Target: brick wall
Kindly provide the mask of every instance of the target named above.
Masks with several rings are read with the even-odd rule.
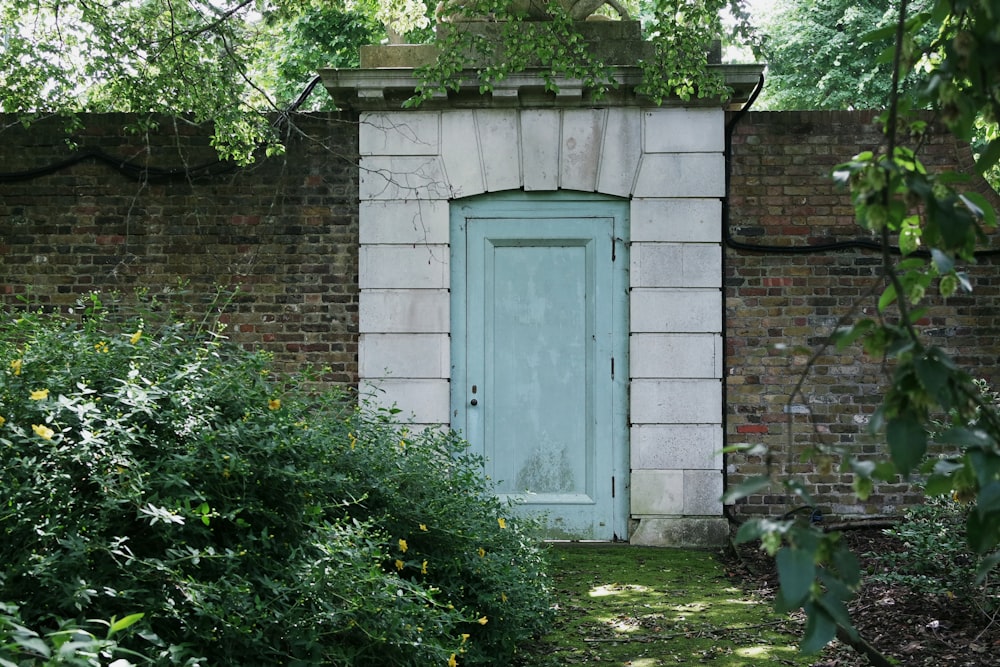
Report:
[[[88,116],[82,129],[72,135],[81,151],[70,151],[59,123],[43,121],[27,130],[0,116],[0,173],[26,172],[95,150],[121,161],[152,168],[148,173],[124,174],[108,161],[92,157],[29,180],[0,179],[0,303],[18,308],[24,303],[64,311],[89,290],[116,290],[127,296],[142,288],[197,315],[211,308],[217,286],[240,289],[236,299],[221,316],[232,339],[249,346],[274,352],[278,370],[290,371],[306,363],[331,369],[325,378],[338,383],[355,383],[357,376],[357,124],[349,119],[322,115],[295,118],[296,129],[288,133],[287,154],[237,170],[218,164],[205,129],[166,119],[159,130],[137,135],[120,130],[131,119],[116,115]]]
[[[871,113],[837,112],[752,112],[740,119],[733,132],[729,218],[731,236],[725,250],[727,444],[766,444],[780,469],[805,475],[823,512],[838,514],[889,514],[920,497],[906,484],[881,484],[866,504],[857,504],[851,495],[851,476],[837,474],[838,459],[819,464],[798,462],[804,449],[821,444],[845,445],[860,453],[874,453],[881,444],[866,432],[867,421],[880,402],[880,392],[888,376],[877,360],[865,357],[859,348],[821,351],[805,376],[806,363],[838,321],[858,303],[862,313],[873,315],[877,296],[864,298],[878,282],[880,255],[871,249],[839,245],[845,241],[872,241],[856,223],[847,193],[834,186],[830,174],[834,166],[863,150],[876,149],[881,141]],[[972,296],[952,297],[946,305],[932,301],[923,331],[976,375],[996,380],[1000,340],[1000,276],[996,275],[998,258],[986,257],[969,270],[975,290]],[[921,156],[927,167],[956,166],[971,174],[972,154],[938,128],[932,128]],[[733,508],[739,515],[781,513],[799,504],[776,493],[755,495]],[[729,485],[766,471],[764,456],[729,455],[726,462]],[[995,195],[980,178],[972,185],[998,203]]]
[[[75,138],[80,147],[98,149],[121,160],[162,169],[210,165],[187,176],[133,178],[94,157],[30,180],[0,179],[0,304],[65,309],[90,290],[174,292],[169,298],[197,312],[207,309],[217,286],[240,286],[240,295],[222,316],[237,342],[274,352],[278,367],[289,372],[305,363],[331,367],[326,379],[347,384],[357,381],[357,124],[336,116],[308,116],[295,121],[302,133],[289,133],[287,153],[241,170],[220,169],[204,129],[164,121],[162,129],[138,136],[122,133],[123,116],[90,116]],[[865,423],[877,405],[886,374],[876,360],[864,358],[858,350],[828,350],[818,356],[786,412],[790,396],[810,356],[837,321],[876,282],[880,258],[872,250],[832,245],[861,237],[845,192],[835,189],[828,175],[835,164],[880,142],[869,114],[829,112],[748,113],[734,128],[731,163],[730,234],[725,251],[726,342],[725,374],[727,442],[768,445],[780,467],[806,474],[824,511],[838,513],[888,513],[917,497],[906,484],[882,485],[865,506],[852,503],[849,476],[838,475],[836,465],[798,464],[801,450],[817,443],[838,443],[872,453],[880,444],[865,432]],[[986,257],[970,269],[976,293],[933,306],[924,329],[975,374],[1000,382],[1000,285],[995,258]],[[26,131],[0,116],[0,174],[38,169],[73,156],[58,125],[41,122]],[[936,129],[922,152],[926,164],[971,166],[970,152]],[[729,485],[764,471],[764,458],[730,454],[725,462]],[[761,494],[733,508],[737,514],[781,513],[790,507],[782,496]]]

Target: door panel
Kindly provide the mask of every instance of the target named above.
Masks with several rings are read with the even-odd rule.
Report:
[[[487,474],[495,481],[498,493],[519,503],[519,510],[545,517],[549,538],[608,539],[624,535],[624,443],[623,384],[624,370],[624,293],[616,300],[616,268],[628,264],[616,258],[615,240],[621,217],[577,204],[524,208],[504,199],[462,209],[455,226],[463,241],[453,237],[453,269],[465,274],[453,277],[453,320],[453,353],[453,407],[456,425],[487,460]]]

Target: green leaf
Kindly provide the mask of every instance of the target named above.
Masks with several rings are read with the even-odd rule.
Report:
[[[826,593],[817,600],[817,606],[826,611],[833,621],[838,625],[845,628],[851,636],[856,636],[857,632],[852,625],[849,612],[842,599],[832,593],[832,591],[843,587],[837,585],[837,582],[828,578],[824,578],[824,583],[831,588],[831,592]]]
[[[934,439],[936,443],[955,445],[964,447],[991,448],[995,445],[995,440],[986,432],[980,429],[961,427],[955,427],[937,435]]]
[[[979,512],[969,512],[966,524],[968,546],[976,553],[983,554],[995,548],[1000,540],[1000,526],[998,522],[999,517],[993,515],[986,517],[981,516]]]
[[[722,500],[723,504],[729,504],[765,489],[771,485],[771,479],[768,475],[753,477],[730,489],[723,495]]]
[[[935,398],[944,410],[950,410],[952,406],[952,395],[950,389],[950,384],[955,368],[949,357],[938,348],[931,348],[924,355],[917,357],[914,361],[914,369],[921,384],[929,394]]]
[[[809,596],[816,574],[815,556],[813,552],[800,548],[785,546],[778,551],[775,558],[779,576],[780,586],[778,601],[780,608],[787,610],[796,609],[804,604]]]
[[[937,248],[932,248],[931,251],[932,261],[935,267],[940,274],[946,274],[952,271],[954,267],[954,261],[952,257]]]
[[[909,414],[905,414],[889,420],[886,429],[886,434],[891,458],[897,469],[904,477],[908,477],[910,473],[920,462],[926,453],[927,443],[927,434],[925,428],[916,418]]]
[[[850,345],[873,329],[876,325],[873,320],[867,318],[857,321],[853,326],[839,329],[831,334],[831,341],[836,345],[838,349],[843,349]]]
[[[983,224],[989,227],[995,227],[997,221],[994,209],[987,199],[979,193],[969,192],[960,196],[963,202],[969,207],[975,206],[978,210],[978,217],[982,219]]]
[[[894,285],[890,284],[885,289],[879,299],[878,308],[880,312],[884,312],[887,307],[896,301],[897,295]]]
[[[982,559],[982,560],[977,569],[976,573],[975,584],[978,586],[982,585],[991,570],[998,564],[1000,564],[1000,552],[994,552],[994,553]]]
[[[862,501],[866,501],[870,496],[873,490],[873,482],[870,477],[855,476],[853,483],[854,492],[857,498]]]
[[[928,496],[940,496],[949,494],[952,491],[953,485],[952,477],[948,475],[934,474],[929,477],[925,483],[924,493]]]
[[[131,626],[144,617],[145,613],[134,613],[117,620],[112,617],[108,634],[109,639],[114,634]]]
[[[805,654],[813,654],[818,652],[830,642],[836,636],[836,623],[826,610],[819,605],[810,603],[806,607],[807,621],[803,639],[800,645],[801,652]]]
[[[985,173],[1000,160],[1000,140],[993,140],[981,154],[976,162],[976,171],[981,175]]]
[[[984,517],[986,517],[991,514],[996,514],[1000,513],[1000,481],[993,481],[982,487],[977,495],[975,511]]]
[[[861,580],[861,570],[859,562],[853,551],[839,543],[832,556],[832,561],[840,576],[841,581],[847,586],[852,589],[859,585]]]
[[[985,487],[1000,476],[1000,458],[991,450],[970,448],[967,454],[968,459],[979,483],[980,487]]]
[[[943,297],[947,298],[953,295],[957,292],[959,285],[959,279],[954,275],[949,274],[941,277],[939,284],[939,291],[942,296]]]
[[[760,520],[755,519],[751,519],[740,525],[733,542],[737,544],[741,544],[758,539],[764,534],[765,530],[763,525]]]

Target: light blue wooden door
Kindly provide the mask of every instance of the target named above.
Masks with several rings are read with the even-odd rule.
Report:
[[[627,322],[626,317],[627,262],[624,254],[628,208],[625,202],[600,196],[493,195],[452,204],[452,301],[453,363],[452,396],[453,423],[486,459],[488,473],[502,495],[518,502],[518,510],[544,517],[547,538],[610,540],[625,537],[628,506],[625,402]]]

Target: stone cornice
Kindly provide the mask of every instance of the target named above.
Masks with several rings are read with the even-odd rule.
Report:
[[[642,81],[642,70],[638,67],[613,67],[613,80],[618,84],[617,88],[610,89],[598,101],[582,80],[560,77],[552,79],[560,92],[546,91],[540,69],[531,69],[511,75],[495,84],[491,92],[482,93],[474,71],[467,71],[456,91],[438,95],[422,103],[415,109],[428,110],[447,108],[549,108],[650,106],[739,106],[746,101],[759,80],[764,65],[755,64],[741,65],[726,64],[708,66],[721,73],[726,83],[734,92],[729,100],[707,99],[693,99],[685,101],[672,97],[658,105],[650,98],[636,92]],[[412,67],[362,69],[324,69],[319,72],[323,83],[338,107],[343,110],[359,112],[368,111],[404,110],[402,104],[414,94],[418,80]]]

